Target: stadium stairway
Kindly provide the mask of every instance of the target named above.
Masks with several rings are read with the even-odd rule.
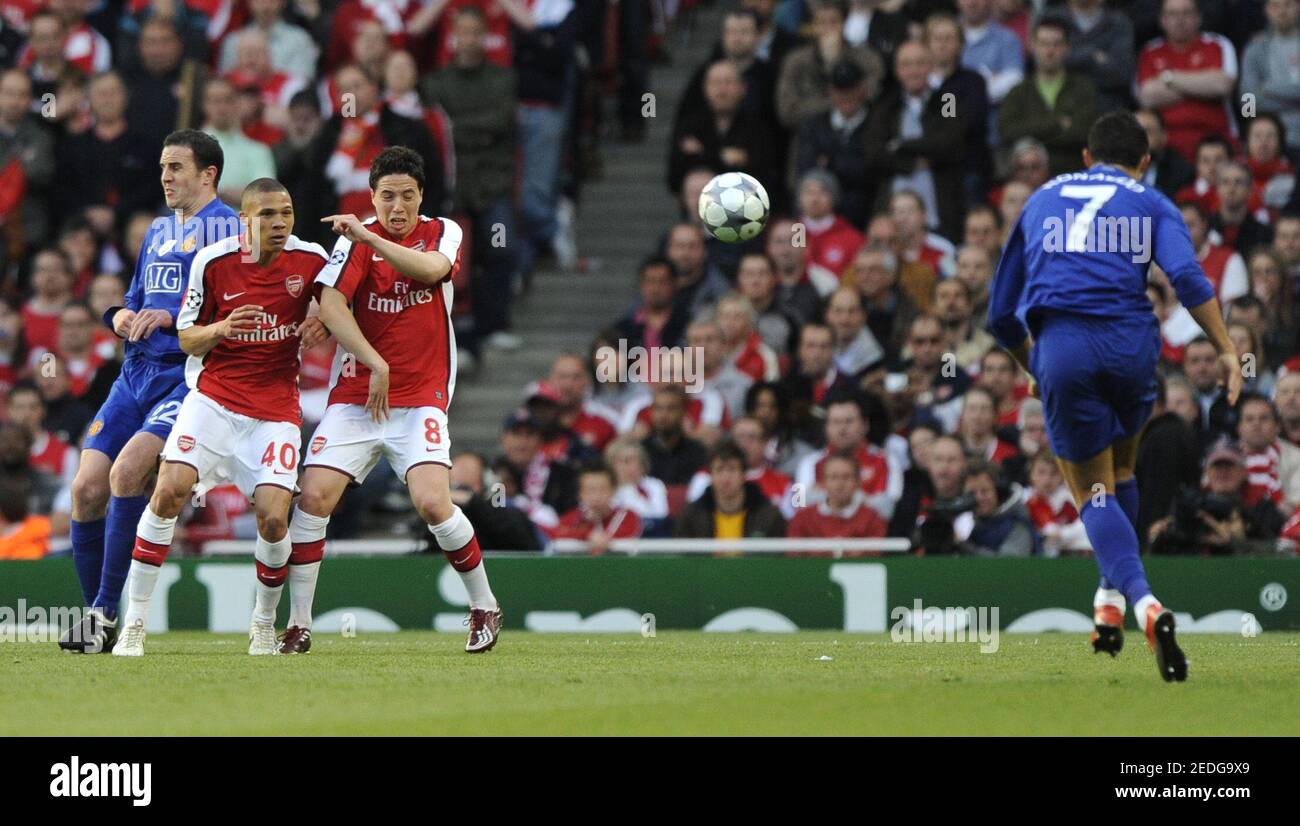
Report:
[[[561,271],[553,266],[536,271],[529,291],[515,298],[512,331],[524,340],[517,351],[485,350],[474,375],[459,378],[449,415],[453,434],[453,452],[469,449],[496,456],[502,422],[511,409],[519,404],[526,384],[547,374],[554,357],[567,350],[586,351],[596,331],[626,313],[636,295],[636,264],[652,251],[659,236],[677,216],[676,207],[664,183],[672,124],[677,101],[695,68],[706,59],[718,24],[714,8],[696,16],[690,38],[679,32],[670,37],[672,64],[653,66],[649,90],[656,95],[656,116],[648,121],[644,141],[629,145],[610,135],[601,144],[602,177],[584,184],[575,222],[580,263],[578,271]]]

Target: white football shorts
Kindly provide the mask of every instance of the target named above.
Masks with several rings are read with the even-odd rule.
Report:
[[[410,467],[431,463],[450,467],[450,438],[446,413],[434,406],[390,408],[388,421],[375,423],[362,404],[329,404],[310,441],[303,463],[305,467],[322,466],[344,473],[358,483],[363,482],[382,455],[397,475],[404,483]]]
[[[200,493],[218,484],[233,483],[250,500],[259,485],[274,485],[295,493],[301,444],[301,429],[292,422],[260,420],[234,412],[196,390],[191,390],[184,399],[162,453],[163,460],[188,464],[198,472]]]

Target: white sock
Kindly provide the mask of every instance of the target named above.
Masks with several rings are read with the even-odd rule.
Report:
[[[286,567],[291,550],[291,542],[287,533],[280,540],[273,542],[267,540],[259,534],[256,543],[255,558],[269,568],[280,569]],[[268,586],[259,579],[257,585],[256,602],[253,615],[254,621],[274,623],[283,585]]]
[[[454,510],[453,515],[444,522],[434,525],[429,525],[429,529],[444,552],[461,550],[474,539],[474,528],[459,506],[453,506]],[[469,595],[471,608],[496,611],[499,606],[490,588],[486,574],[482,561],[470,571],[458,571]]]
[[[1160,601],[1149,593],[1148,595],[1138,600],[1135,606],[1135,618],[1141,628],[1145,631],[1147,619],[1147,612],[1149,607],[1155,605],[1161,605]]]
[[[291,605],[289,625],[310,629],[312,622],[312,609],[318,576],[321,563],[319,561],[299,564],[290,563],[288,577]],[[314,515],[296,508],[290,523],[289,537],[293,544],[318,542],[325,538],[330,517]]]
[[[170,546],[173,540],[177,517],[166,519],[159,516],[150,507],[146,507],[142,514],[137,526],[137,536],[151,543]]]
[[[312,609],[316,585],[321,562],[301,564],[290,564],[288,578],[291,602],[290,616],[288,625],[310,629],[312,622]]]
[[[144,621],[147,617],[149,602],[160,572],[160,567],[132,559],[127,581],[128,606],[123,623],[123,628],[128,627],[138,620]]]
[[[1095,593],[1093,605],[1096,608],[1106,605],[1110,605],[1118,607],[1121,613],[1124,613],[1126,606],[1126,600],[1122,593],[1116,589],[1105,589],[1099,587]]]
[[[495,611],[499,608],[498,604],[491,590],[485,570],[485,565],[481,562],[473,569],[466,572],[458,572],[469,594],[471,608]]]

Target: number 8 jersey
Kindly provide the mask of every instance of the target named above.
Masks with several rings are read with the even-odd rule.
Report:
[[[405,238],[394,238],[373,218],[365,222],[367,228],[386,239],[415,250],[440,252],[452,262],[452,269],[436,286],[404,276],[370,247],[339,238],[328,262],[315,281],[316,289],[326,285],[339,290],[350,303],[360,331],[390,366],[389,404],[393,407],[435,407],[445,413],[454,390],[456,370],[456,345],[450,315],[453,297],[452,278],[458,266],[463,231],[451,219],[422,217]],[[370,370],[339,348],[332,372],[330,404],[366,404]]]

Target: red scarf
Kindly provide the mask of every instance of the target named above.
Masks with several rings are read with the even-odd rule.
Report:
[[[1282,505],[1282,490],[1279,471],[1280,453],[1279,445],[1275,442],[1261,451],[1246,454],[1247,479],[1243,499],[1245,506],[1251,507],[1266,499],[1278,505]]]

